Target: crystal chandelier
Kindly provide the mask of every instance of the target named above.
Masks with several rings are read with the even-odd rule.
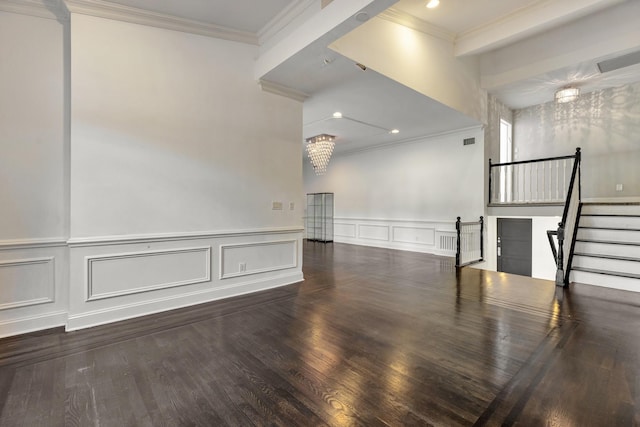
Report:
[[[565,103],[573,101],[578,98],[580,93],[580,89],[575,87],[566,87],[557,91],[555,94],[555,99],[557,103]]]
[[[314,136],[306,139],[307,145],[306,150],[310,161],[317,175],[321,175],[325,173],[335,145],[335,136],[326,134]]]

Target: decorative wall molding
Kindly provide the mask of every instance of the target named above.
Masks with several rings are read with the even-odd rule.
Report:
[[[335,242],[387,248],[434,254],[444,256],[455,256],[456,246],[456,240],[455,221],[395,219],[339,217],[334,217],[334,238]]]
[[[57,237],[55,238],[27,239],[4,240],[0,240],[0,251],[9,250],[31,249],[57,247],[63,247],[67,246],[67,238]]]
[[[220,245],[220,280],[275,271],[288,269],[297,267],[298,241],[294,239],[283,240],[260,242],[226,244]],[[245,263],[246,270],[242,271],[228,267],[231,271],[227,271],[227,257],[230,263],[242,259]],[[256,256],[255,248],[262,248],[260,256]],[[272,249],[271,257],[263,252],[267,250]],[[280,253],[276,252],[277,246],[281,249]],[[252,267],[253,263],[257,263],[258,267]],[[232,256],[231,251],[239,252]]]
[[[382,241],[389,241],[389,225],[379,225],[361,224],[357,224],[357,238],[362,239]]]
[[[264,80],[260,80],[259,83],[260,86],[263,91],[282,96],[301,102],[303,102],[310,96],[303,92],[272,82]]]
[[[265,278],[261,278],[251,281],[232,283],[223,287],[202,290],[146,300],[127,304],[121,304],[95,310],[86,311],[75,314],[69,314],[66,324],[66,330],[71,331],[132,318],[195,305],[231,297],[279,287],[299,282],[304,280],[301,272],[293,272]]]
[[[63,0],[70,12],[132,23],[211,37],[249,44],[258,45],[258,38],[256,34],[204,22],[182,18],[162,13],[150,11],[101,0]]]
[[[384,11],[377,16],[388,21],[401,25],[428,35],[436,37],[446,41],[452,43],[456,40],[456,34],[452,32],[422,20],[408,13],[404,12],[392,7]]]
[[[68,20],[68,12],[61,0],[2,0],[0,3],[0,11],[14,13],[42,18],[64,21]]]
[[[391,241],[401,243],[407,243],[425,245],[435,245],[435,227],[421,227],[399,226],[391,226]]]
[[[334,236],[339,236],[353,238],[357,238],[357,231],[356,224],[351,224],[334,221]]]
[[[295,0],[288,5],[266,24],[263,28],[258,31],[257,35],[260,45],[261,45],[281,31],[294,20],[304,13],[307,9],[315,4],[317,0]]]
[[[86,301],[91,301],[148,292],[211,281],[211,246],[204,247],[182,248],[102,255],[86,256]],[[145,268],[141,266],[135,271],[127,271],[126,264],[137,259],[150,261],[150,257],[163,257],[163,264],[173,271],[179,269],[179,265],[171,266],[170,255],[187,254],[195,253],[204,254],[204,265],[200,266],[204,271],[204,275],[166,282],[159,281],[155,283],[148,284],[142,283],[138,286],[128,287],[126,289],[100,292],[96,283],[96,266],[100,263],[121,263],[120,269],[134,278],[136,273],[145,272]],[[188,276],[193,272],[185,271],[185,275]],[[146,279],[138,278],[142,281],[151,279],[147,277]],[[108,278],[111,281],[116,280],[112,277]]]
[[[34,258],[11,260],[4,260],[0,261],[0,311],[55,302],[55,270],[54,257],[41,257],[39,258]],[[4,278],[3,271],[13,268],[23,270],[21,275],[19,271],[15,271]],[[38,273],[42,276],[38,282],[31,281]],[[37,266],[44,266],[39,273],[37,271]],[[27,290],[26,294],[20,295],[20,292]]]
[[[135,235],[105,236],[81,237],[68,239],[67,244],[72,248],[90,246],[97,246],[160,242],[186,240],[244,236],[277,234],[288,233],[299,233],[305,230],[303,227],[275,227],[273,228],[264,228],[233,230],[206,231],[198,232],[172,233],[145,234]]]

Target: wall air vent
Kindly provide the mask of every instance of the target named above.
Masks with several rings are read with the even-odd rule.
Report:
[[[467,138],[463,140],[463,145],[470,145],[475,144],[475,138]]]
[[[601,74],[612,71],[634,65],[640,63],[640,51],[636,51],[631,53],[610,59],[602,61],[596,64]]]

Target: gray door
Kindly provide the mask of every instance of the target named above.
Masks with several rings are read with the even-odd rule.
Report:
[[[532,265],[532,223],[530,219],[497,218],[497,271],[527,276],[531,277]]]

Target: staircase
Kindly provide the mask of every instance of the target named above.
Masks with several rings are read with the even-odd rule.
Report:
[[[580,283],[640,292],[640,203],[590,203],[583,203],[578,224],[578,230],[574,249],[570,281]]]

